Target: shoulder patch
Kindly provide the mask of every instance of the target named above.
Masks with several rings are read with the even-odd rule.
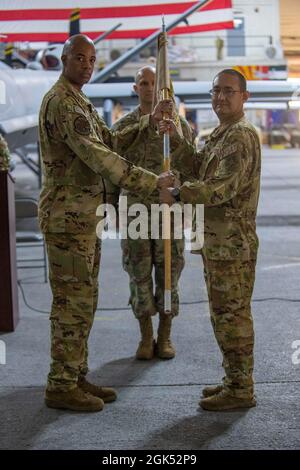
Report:
[[[89,122],[85,116],[81,115],[79,117],[78,115],[74,121],[74,130],[78,133],[82,135],[89,135],[91,132],[91,127]]]

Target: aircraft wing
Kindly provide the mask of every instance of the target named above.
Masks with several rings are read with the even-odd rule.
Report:
[[[249,107],[254,108],[276,108],[284,107],[287,109],[288,103],[292,101],[299,104],[300,92],[300,82],[295,82],[276,80],[267,80],[263,81],[248,81],[248,89],[250,93]],[[133,82],[128,83],[120,82],[122,83],[90,84],[85,85],[83,90],[93,103],[97,107],[103,106],[104,101],[108,98],[127,106],[132,106],[136,105],[138,101],[133,89]],[[175,95],[188,107],[209,108],[211,105],[211,98],[209,94],[211,87],[211,82],[205,81],[178,81],[173,83]]]
[[[23,70],[13,70],[3,64],[0,67],[0,130],[7,140],[11,150],[37,141],[38,113],[43,96],[48,91],[59,76],[59,72]],[[251,96],[247,106],[254,108],[281,108],[287,109],[292,101],[295,107],[299,106],[300,81],[266,81],[248,81],[248,86]],[[133,89],[133,82],[121,82],[119,83],[94,83],[85,85],[83,90],[96,107],[102,107],[106,100],[110,99],[114,102],[118,102],[127,107],[136,105],[138,101]],[[185,103],[187,108],[210,108],[211,99],[209,92],[212,82],[196,81],[176,81],[174,85],[175,94],[181,101]]]
[[[5,120],[0,120],[0,132],[5,138],[11,152],[23,147],[28,144],[36,143],[38,140],[38,114],[31,114],[33,115],[28,115],[12,118]]]
[[[1,62],[0,67],[0,131],[4,136],[7,141],[11,151],[31,143],[36,143],[38,139],[38,115],[41,102],[44,95],[58,78],[59,74],[58,72],[35,71],[23,69],[12,69]]]

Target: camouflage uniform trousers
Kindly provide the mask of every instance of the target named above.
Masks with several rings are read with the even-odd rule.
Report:
[[[253,357],[254,337],[253,322],[250,303],[254,285],[256,260],[245,261],[235,260],[210,260],[203,256],[204,266],[204,274],[208,292],[211,321],[215,336],[223,356],[223,366],[225,370],[224,385],[232,395],[241,398],[247,398],[252,397],[254,392],[253,376]]]
[[[98,300],[98,278],[101,250],[101,241],[94,235],[47,233],[45,237],[49,262],[49,276],[53,297],[52,309],[50,317],[51,323],[51,355],[52,361],[48,378],[48,390],[66,391],[75,387],[78,379],[79,374],[85,375],[88,370],[87,358],[88,354],[88,338],[93,322]]]
[[[136,318],[140,318],[147,315],[152,316],[158,312],[163,314],[164,310],[164,241],[161,239],[140,239],[134,240],[129,238],[121,240],[121,245],[123,253],[122,260],[124,270],[128,273],[130,280],[130,298],[129,302]],[[171,251],[172,255],[171,268],[172,284],[171,297],[172,317],[177,316],[179,312],[179,304],[178,283],[184,264],[184,238],[171,241]],[[152,273],[154,267],[155,292],[154,294],[153,283]]]

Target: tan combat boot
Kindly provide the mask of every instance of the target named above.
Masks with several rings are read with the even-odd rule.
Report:
[[[204,398],[209,397],[215,395],[219,393],[223,390],[224,386],[220,384],[215,386],[210,386],[206,387],[202,390],[202,394]]]
[[[230,395],[224,388],[220,393],[200,400],[199,404],[203,409],[211,411],[222,411],[241,408],[248,408],[256,406],[256,401],[254,397],[250,398],[238,398]]]
[[[172,317],[171,315],[160,314],[157,343],[156,353],[159,358],[166,359],[170,359],[175,357],[176,352],[174,347],[171,341],[170,336],[171,329]]]
[[[77,387],[66,392],[52,391],[46,390],[45,398],[45,402],[47,406],[51,408],[66,409],[77,411],[92,412],[101,411],[104,406],[103,400],[90,394],[85,392],[78,387]]]
[[[136,352],[136,359],[143,360],[151,360],[154,356],[154,352],[155,342],[153,337],[153,333],[152,320],[150,316],[145,316],[138,319],[141,333],[141,340],[139,344],[138,348]]]
[[[109,387],[104,387],[98,386],[87,381],[85,377],[83,376],[79,376],[78,381],[78,387],[85,392],[87,392],[90,394],[103,400],[104,403],[107,403],[115,401],[117,397],[117,395],[114,389]]]

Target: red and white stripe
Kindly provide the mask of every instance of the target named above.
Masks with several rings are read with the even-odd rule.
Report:
[[[67,39],[69,32],[69,17],[73,9],[80,7],[80,27],[81,33],[86,34],[93,39],[103,32],[109,29],[118,23],[122,23],[121,27],[110,35],[108,39],[144,38],[161,27],[161,17],[164,13],[166,25],[196,3],[195,1],[169,0],[53,0],[0,0],[0,33],[9,36],[4,41],[51,41],[62,42]],[[169,34],[189,34],[197,32],[225,29],[233,27],[232,0],[211,0],[207,5],[191,15],[188,19],[189,27],[182,23]]]

